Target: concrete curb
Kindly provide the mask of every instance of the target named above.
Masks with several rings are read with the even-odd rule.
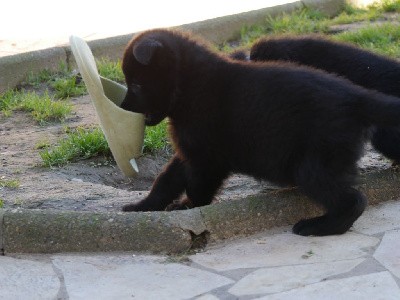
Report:
[[[0,210],[0,245],[4,253],[37,253],[131,251],[150,253],[182,253],[192,249],[201,247],[208,243],[212,243],[231,238],[252,234],[279,226],[292,225],[300,219],[320,215],[323,211],[295,189],[282,189],[239,200],[215,204],[185,211],[137,213],[109,213],[19,209],[9,210]],[[394,168],[366,174],[361,177],[359,189],[365,193],[369,200],[370,204],[377,204],[384,201],[398,199],[400,190],[400,173]]]
[[[251,25],[258,24],[264,21],[267,15],[273,16],[279,13],[286,12],[290,12],[297,8],[305,6],[320,9],[329,15],[334,15],[342,8],[346,0],[304,0],[291,3],[263,9],[227,16],[184,25],[177,27],[202,36],[206,39],[216,43],[220,43],[238,36],[241,28],[245,25]],[[58,70],[61,63],[68,65],[73,65],[76,63],[71,59],[72,55],[69,46],[63,46],[9,56],[0,57],[0,93],[10,88],[13,88],[23,81],[30,73],[37,73],[43,69],[54,70]],[[121,58],[125,47],[135,33],[119,36],[88,42],[96,58],[107,57],[111,59],[116,59]]]

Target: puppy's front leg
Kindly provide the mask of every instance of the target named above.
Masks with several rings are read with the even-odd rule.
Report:
[[[186,164],[186,191],[187,197],[180,202],[171,204],[167,206],[167,210],[178,210],[185,209],[207,205],[211,203],[215,194],[216,194],[224,179],[228,176],[228,172],[217,164],[207,163],[201,164]]]
[[[158,176],[154,183],[149,195],[144,199],[137,203],[128,204],[123,207],[123,211],[160,211],[165,210],[165,208],[183,193],[185,188],[185,167],[183,162],[175,155],[171,160],[164,171]]]

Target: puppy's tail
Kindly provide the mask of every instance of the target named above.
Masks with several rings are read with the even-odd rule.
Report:
[[[358,113],[362,120],[366,122],[370,125],[376,125],[382,127],[387,127],[400,126],[400,98],[393,96],[384,94],[377,92],[368,92],[369,95],[363,99],[359,102],[360,106],[358,112]]]

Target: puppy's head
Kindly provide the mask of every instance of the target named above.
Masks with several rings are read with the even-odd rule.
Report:
[[[125,98],[120,107],[133,112],[143,113],[145,116],[145,124],[149,126],[156,125],[162,121],[168,115],[173,97],[175,84],[174,83],[176,75],[176,56],[168,40],[168,32],[149,31],[142,34],[133,39],[128,45],[125,51],[122,63],[122,67],[125,77],[128,90]]]

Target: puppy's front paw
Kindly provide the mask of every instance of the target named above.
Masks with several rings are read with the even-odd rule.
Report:
[[[142,201],[125,205],[122,208],[123,211],[128,212],[136,212],[155,211],[161,211],[165,210],[165,206],[161,203],[157,201],[151,201],[150,198],[147,198],[143,200]]]

